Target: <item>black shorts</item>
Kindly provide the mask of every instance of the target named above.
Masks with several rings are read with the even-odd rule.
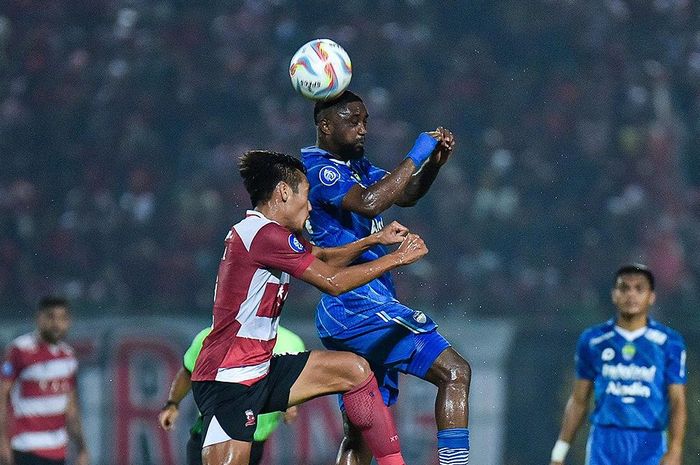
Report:
[[[251,386],[235,383],[212,381],[196,381],[192,383],[193,396],[203,417],[203,447],[233,439],[241,441],[252,442],[257,423],[257,414],[286,410],[288,406],[290,389],[299,377],[309,358],[310,352],[274,356],[271,361],[269,374]]]
[[[64,465],[66,460],[54,460],[41,457],[32,453],[13,450],[13,457],[15,465]]]

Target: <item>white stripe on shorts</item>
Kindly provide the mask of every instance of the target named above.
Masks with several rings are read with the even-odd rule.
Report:
[[[216,416],[213,416],[211,422],[210,422],[206,432],[206,435],[203,442],[202,447],[206,447],[212,445],[227,441],[232,439],[227,434],[223,429],[217,420]]]

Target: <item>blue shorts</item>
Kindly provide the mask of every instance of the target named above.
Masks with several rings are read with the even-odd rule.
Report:
[[[587,445],[587,456],[586,465],[658,465],[666,449],[665,433],[661,431],[626,429],[593,425],[591,429]]]
[[[377,379],[385,404],[389,406],[396,402],[398,395],[398,380],[399,372],[410,374],[423,379],[427,372],[439,355],[450,346],[449,342],[434,329],[427,332],[416,333],[392,321],[388,321],[384,326],[374,329],[370,332],[344,339],[339,336],[326,337],[321,339],[324,346],[329,350],[350,351],[363,357],[368,361]]]

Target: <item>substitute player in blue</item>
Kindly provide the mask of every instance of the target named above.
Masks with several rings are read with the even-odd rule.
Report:
[[[594,410],[591,416],[591,428],[587,448],[587,465],[680,465],[686,422],[686,351],[683,338],[676,332],[648,317],[649,311],[655,300],[653,274],[643,265],[625,265],[616,272],[611,298],[617,309],[617,316],[607,322],[585,330],[579,339],[576,351],[576,381],[566,407],[559,437],[552,452],[551,465],[561,465],[572,441],[587,412],[590,396],[594,393]]]
[[[397,299],[391,276],[387,273],[363,286],[337,297],[323,294],[318,307],[316,322],[320,338],[327,349],[355,352],[365,358],[376,374],[385,403],[392,406],[398,396],[398,372],[404,372],[429,381],[438,388],[435,407],[437,428],[438,454],[441,465],[468,464],[469,446],[468,415],[468,395],[471,376],[470,366],[437,331],[435,323],[425,314],[402,305]],[[368,115],[365,105],[357,94],[347,91],[334,101],[317,103],[314,109],[314,118],[317,129],[317,144],[300,150],[310,185],[309,198],[312,208],[307,226],[313,241],[321,247],[337,247],[365,237],[381,229],[383,224],[381,213],[391,206],[412,206],[426,193],[454,149],[453,133],[443,128],[420,134],[413,147],[402,162],[391,173],[376,167],[364,156],[364,148]],[[359,433],[351,428],[345,417],[345,433],[336,463],[344,465],[369,465],[371,456]],[[384,246],[376,246],[363,253],[355,263],[369,262],[388,253]]]

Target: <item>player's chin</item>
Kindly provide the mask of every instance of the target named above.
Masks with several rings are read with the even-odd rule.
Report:
[[[55,344],[59,342],[62,338],[62,334],[52,333],[45,333],[44,335],[44,339],[50,343]]]
[[[643,309],[639,307],[631,306],[627,307],[622,310],[622,314],[629,316],[633,316],[638,315],[643,313]]]

